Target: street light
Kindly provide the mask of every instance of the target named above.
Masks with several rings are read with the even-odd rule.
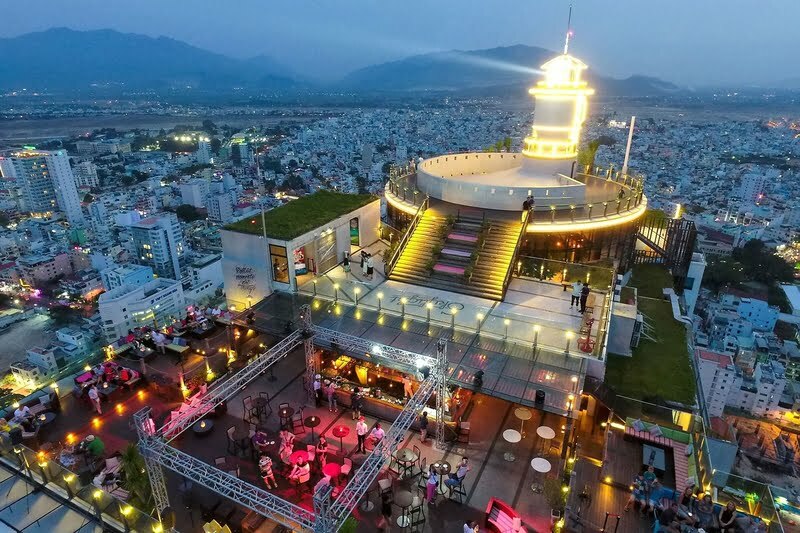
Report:
[[[477,325],[476,329],[478,334],[479,332],[480,334],[482,323],[483,318],[484,320],[484,314],[480,312],[476,314]]]
[[[382,300],[384,296],[383,292],[378,292],[377,295],[378,306],[377,309],[379,313],[381,310],[381,306]]]
[[[405,297],[401,297],[400,301],[401,305],[401,316],[404,317],[405,315],[405,306],[408,301],[409,300]]]
[[[569,355],[570,344],[572,337],[573,339],[574,333],[571,331],[567,331],[565,334],[566,340],[566,344],[565,353]]]
[[[453,305],[450,309],[451,315],[451,328],[454,332],[455,324],[455,317],[458,311],[458,309],[454,306]]]
[[[355,305],[358,306],[359,299],[359,295],[361,291],[362,290],[358,287],[355,287],[354,290]]]
[[[334,301],[337,302],[338,302],[338,295],[339,285],[338,283],[334,283],[333,285],[334,291]]]
[[[507,318],[505,319],[504,320],[504,339],[507,339],[508,335],[508,329],[510,324],[510,320]]]
[[[428,301],[425,306],[426,308],[427,322],[429,323],[431,319],[431,311],[433,307],[433,303],[432,301]]]

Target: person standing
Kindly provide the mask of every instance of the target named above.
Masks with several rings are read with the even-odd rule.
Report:
[[[404,397],[409,400],[414,394],[412,383],[409,377],[404,374],[402,380],[404,391]]]
[[[582,283],[579,279],[572,284],[572,288],[570,308],[574,307],[579,305],[582,288]]]
[[[336,392],[336,381],[328,381],[326,391],[329,404],[329,412],[338,412],[338,406]]]
[[[426,484],[426,498],[429,505],[436,506],[436,494],[438,486],[439,480],[438,474],[434,468],[433,464],[429,464],[429,469],[428,478]]]
[[[390,493],[383,493],[381,499],[382,497],[381,506],[381,519],[378,525],[379,530],[386,531],[391,531],[392,505],[392,499]]]
[[[272,460],[269,456],[265,455],[259,459],[259,468],[261,476],[265,484],[269,488],[277,489],[278,487],[275,478],[272,466],[273,464]]]
[[[371,280],[373,279],[374,271],[374,263],[373,258],[371,254],[367,254],[367,277],[370,281]]]
[[[421,414],[419,423],[420,429],[420,439],[422,443],[425,443],[427,438],[428,425],[428,421],[427,412],[423,411]]]
[[[102,414],[101,404],[98,389],[93,385],[89,388],[88,396],[94,408],[98,414]]]
[[[362,273],[365,277],[367,276],[368,268],[368,264],[367,260],[368,254],[364,251],[362,251],[361,261],[361,265]]]
[[[355,387],[351,394],[351,399],[352,419],[355,420],[361,417],[361,397],[359,388]]]
[[[367,425],[363,416],[360,416],[358,421],[356,425],[357,443],[357,452],[366,454],[365,442],[367,434],[369,430]]]
[[[321,391],[321,374],[316,374],[314,379],[313,386],[315,402],[315,407],[319,407],[321,403],[322,392]]]
[[[586,309],[586,304],[590,291],[589,285],[590,284],[586,283],[581,290],[580,303],[580,313],[584,313]]]

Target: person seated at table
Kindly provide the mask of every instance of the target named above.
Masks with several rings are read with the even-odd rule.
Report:
[[[640,509],[644,509],[647,503],[645,489],[645,483],[642,474],[637,474],[633,480],[632,485],[631,483],[632,489],[629,499],[624,508],[624,511],[628,511],[632,505],[639,504]]]
[[[697,506],[696,511],[698,519],[698,527],[708,530],[711,529],[718,530],[717,518],[714,512],[714,505],[710,494],[706,493],[698,503]]]
[[[272,466],[273,466],[272,459],[267,455],[262,455],[259,460],[259,468],[260,474],[265,483],[268,488],[272,488],[277,489],[278,487],[275,478]]]
[[[133,375],[129,369],[125,367],[122,367],[119,372],[118,376],[118,380],[123,383],[124,383],[130,380],[133,376]]]
[[[468,463],[468,458],[463,456],[455,473],[450,473],[448,477],[443,483],[452,491],[452,489],[460,484],[471,469],[471,467]]]
[[[130,344],[135,340],[135,336],[133,331],[131,330],[129,330],[127,335],[125,338],[125,344]]]
[[[646,490],[649,491],[654,482],[657,480],[657,476],[656,476],[654,467],[651,464],[644,473],[643,476],[645,482]]]
[[[286,446],[293,448],[296,436],[289,430],[287,426],[285,426],[280,430],[279,436],[281,443],[281,447]]]
[[[370,438],[372,442],[374,448],[385,436],[385,431],[383,430],[380,422],[376,422],[375,426],[372,430],[370,434]]]
[[[79,446],[78,450],[89,454],[95,457],[100,457],[104,454],[105,446],[103,442],[97,437],[91,434],[83,440]]]
[[[642,512],[644,513],[650,510],[664,510],[665,508],[661,503],[661,499],[670,497],[668,490],[661,486],[659,480],[655,480],[650,487],[648,494],[648,505],[643,507]]]
[[[331,477],[326,474],[318,481],[313,490],[314,493],[316,493],[318,489],[324,486],[328,486],[331,485]]]
[[[22,423],[23,421],[27,422],[31,422],[34,416],[29,407],[21,405],[15,409],[14,413],[14,417],[18,422]]]
[[[735,503],[730,500],[725,507],[719,512],[719,524],[720,530],[724,533],[733,532],[736,528],[737,511]]]
[[[325,466],[327,461],[328,445],[327,441],[325,436],[320,436],[318,442],[316,446],[316,456],[320,464],[321,468]]]
[[[291,472],[288,477],[291,480],[297,480],[302,476],[310,473],[310,465],[306,460],[301,458],[294,466]]]
[[[694,487],[692,485],[685,488],[681,495],[677,497],[678,509],[678,516],[681,522],[694,526],[697,522],[697,517],[693,515],[694,507]]]

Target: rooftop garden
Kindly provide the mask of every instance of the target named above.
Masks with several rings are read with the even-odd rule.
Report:
[[[266,226],[266,235],[275,239],[290,240],[340,217],[377,199],[377,197],[367,194],[347,194],[325,190],[321,190],[313,194],[305,196],[264,213],[264,222]],[[227,230],[258,235],[263,235],[262,222],[261,214],[226,225]]]
[[[629,285],[636,288],[639,297],[662,299],[663,295],[662,289],[667,288],[673,288],[674,284],[673,278],[669,272],[663,265],[653,264],[641,264],[634,265]]]
[[[691,405],[695,404],[695,380],[693,370],[690,363],[686,340],[685,325],[673,319],[671,303],[665,300],[646,298],[641,298],[641,291],[638,306],[650,328],[646,328],[638,347],[634,349],[632,357],[609,355],[606,369],[605,382],[618,394],[640,400],[659,404],[663,400]]]

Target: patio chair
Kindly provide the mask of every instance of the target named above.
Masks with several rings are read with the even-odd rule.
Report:
[[[413,479],[419,476],[426,475],[427,463],[427,458],[422,457],[421,453],[418,451],[416,446],[414,446],[415,450],[415,453],[418,453],[418,458],[416,462],[411,466],[409,474],[409,479]]]
[[[295,487],[296,493],[298,497],[302,495],[307,489],[307,484],[310,479],[310,472],[301,475],[297,478],[294,478],[292,481]]]
[[[426,520],[422,503],[424,499],[419,493],[413,497],[412,505],[409,511],[410,519],[409,527],[411,532],[420,532],[424,531]]]
[[[392,503],[394,503],[393,498],[393,493],[392,480],[388,478],[383,478],[378,480],[379,493],[382,498],[384,494],[389,495]]]
[[[291,420],[292,426],[292,433],[297,434],[299,433],[304,434],[306,433],[306,429],[303,420],[303,410],[302,406],[299,410],[299,412],[294,415]]]
[[[470,422],[459,422],[458,429],[457,437],[456,439],[458,443],[468,443],[470,442],[469,438],[470,434]]]
[[[453,486],[449,486],[449,499],[453,499],[456,495],[460,504],[463,504],[464,500],[467,496],[465,488],[463,484],[464,482],[463,478],[460,478],[457,485]]]
[[[420,468],[419,477],[417,487],[424,490],[426,486],[429,475],[428,474],[427,462],[427,458],[423,457],[421,460],[419,468]]]
[[[347,458],[345,458],[344,457],[342,466],[340,470],[340,475],[345,477],[346,478],[349,476],[352,470],[352,463],[351,459]]]
[[[252,404],[252,396],[246,396],[243,400],[243,413],[242,417],[244,421],[250,423],[253,419],[255,415],[255,409]]]
[[[239,455],[239,451],[243,451],[242,443],[236,439],[234,434],[236,430],[235,426],[231,426],[226,430],[227,436],[227,449],[228,453],[235,455]]]
[[[288,402],[283,402],[279,404],[279,410],[286,408],[289,408],[290,406]]]
[[[268,393],[261,391],[263,392],[259,392],[259,397],[264,398],[266,401],[266,407],[264,411],[263,410],[263,414],[266,418],[272,414],[272,410],[270,401],[270,397]]]

